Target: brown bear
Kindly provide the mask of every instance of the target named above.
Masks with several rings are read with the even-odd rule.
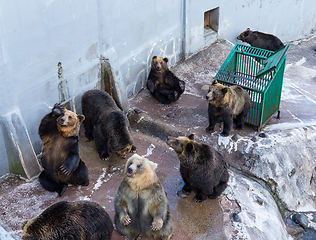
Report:
[[[180,96],[185,90],[185,82],[181,80],[170,71],[167,64],[169,58],[165,58],[154,56],[151,63],[151,70],[148,77],[147,83],[147,87],[154,98],[158,100],[161,104],[170,104],[170,103],[178,100]]]
[[[268,50],[272,51],[276,51],[284,47],[284,45],[281,41],[280,39],[273,35],[260,32],[256,31],[252,31],[248,28],[238,36],[237,39],[250,44],[251,46]]]
[[[237,129],[242,129],[251,105],[250,97],[246,90],[239,86],[235,85],[228,87],[221,84],[215,79],[210,87],[206,98],[209,102],[208,107],[209,125],[205,130],[209,132],[213,132],[216,123],[223,122],[224,127],[221,133],[222,136],[228,136],[231,128],[234,122]]]
[[[85,117],[84,125],[85,129],[85,135],[89,141],[94,140],[100,159],[109,159],[109,151],[115,153],[125,158],[127,153],[135,151],[137,147],[133,146],[133,141],[131,134],[130,125],[126,115],[119,109],[113,99],[107,92],[99,90],[89,90],[82,95],[82,111]]]
[[[76,239],[87,240],[110,240],[113,232],[113,224],[107,212],[101,206],[96,203],[87,201],[76,201],[72,202],[63,201],[53,204],[33,219],[24,221],[21,226],[23,231],[22,240],[72,240]]]
[[[66,191],[68,184],[88,186],[89,182],[88,175],[88,170],[84,162],[80,159],[79,154],[78,138],[80,126],[84,119],[84,115],[78,115],[73,112],[66,109],[61,105],[56,103],[51,112],[42,119],[39,128],[39,135],[43,144],[42,154],[39,160],[43,168],[43,170],[39,176],[39,181],[43,188],[49,191],[56,192],[61,196]]]
[[[185,185],[183,187],[178,193],[179,197],[185,196],[190,194],[192,190],[196,191],[196,196],[194,197],[194,201],[201,202],[208,198],[214,199],[219,196],[226,187],[229,177],[227,169],[227,165],[221,154],[208,145],[203,143],[195,142],[193,133],[187,137],[169,137],[167,144],[172,147],[177,155],[180,162],[180,172]]]
[[[115,198],[115,219],[114,219],[117,231],[130,239],[140,239],[142,234],[153,238],[170,239],[173,233],[174,225],[169,209],[168,203],[164,189],[157,177],[155,171],[157,164],[136,154],[128,159],[125,168],[125,175],[120,185]]]

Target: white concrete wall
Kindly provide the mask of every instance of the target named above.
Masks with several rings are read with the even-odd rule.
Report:
[[[141,0],[135,1],[129,0],[113,1],[91,0],[44,0],[38,1],[0,0],[0,93],[1,97],[0,106],[0,176],[11,170],[20,169],[20,162],[26,166],[35,160],[35,155],[41,151],[41,143],[37,133],[40,120],[56,102],[64,101],[59,85],[62,80],[66,97],[74,111],[81,112],[80,99],[83,92],[100,86],[100,57],[105,58],[110,63],[116,87],[123,107],[128,108],[127,99],[145,86],[152,56],[157,55],[169,58],[170,67],[182,57],[188,57],[219,38],[224,38],[237,43],[236,36],[248,27],[277,35],[284,42],[308,36],[314,33],[316,28],[315,22],[316,8],[313,0],[286,0],[281,1],[259,0],[242,0],[238,1],[220,0],[153,0],[149,1]],[[204,30],[204,12],[219,6],[219,33],[210,34]],[[58,78],[58,65],[60,61],[63,72]],[[28,175],[33,175],[40,169],[35,165],[35,170]]]
[[[240,42],[236,38],[240,33],[249,27],[251,29],[276,35],[284,42],[286,42],[310,36],[316,33],[316,5],[314,0],[281,0],[277,1],[265,0],[242,0],[238,1],[226,0],[198,0],[186,0],[186,10],[185,14],[186,24],[186,30],[185,34],[186,38],[185,55],[187,57],[199,50],[215,38],[222,39],[226,39],[234,43]],[[204,12],[215,8],[219,6],[219,28],[218,35],[214,37],[210,37],[204,30]]]

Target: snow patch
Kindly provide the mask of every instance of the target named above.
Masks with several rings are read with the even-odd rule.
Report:
[[[155,145],[151,143],[152,144],[148,147],[147,152],[146,154],[141,157],[145,157],[144,158],[149,156],[152,155],[153,151],[153,150],[156,146]]]

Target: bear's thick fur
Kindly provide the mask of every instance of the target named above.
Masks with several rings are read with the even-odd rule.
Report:
[[[131,136],[130,125],[126,115],[119,109],[113,99],[107,92],[99,90],[89,90],[82,95],[82,111],[85,117],[84,125],[85,129],[85,134],[88,140],[94,140],[100,159],[107,159],[109,156],[109,151],[117,154],[124,158],[128,152],[137,150],[133,144],[133,140]]]
[[[131,239],[140,239],[141,235],[164,239],[170,239],[173,233],[174,225],[169,209],[168,203],[164,189],[157,177],[155,171],[157,164],[152,162],[147,159],[135,154],[128,159],[125,168],[125,175],[116,194],[115,203],[115,224],[119,233]]]
[[[110,240],[113,232],[113,224],[107,212],[101,206],[96,203],[87,201],[78,201],[72,202],[62,201],[54,204],[49,207],[33,219],[24,221],[21,226],[23,231],[22,240],[72,240],[76,239],[95,240]]]
[[[227,169],[227,165],[221,154],[208,145],[203,143],[199,143],[194,140],[194,135],[192,134],[188,137],[176,137],[178,138],[169,137],[167,144],[173,148],[180,162],[180,172],[185,184],[183,188],[178,193],[179,197],[190,194],[192,190],[196,191],[196,195],[193,201],[200,202],[204,201],[207,197],[213,199],[220,195],[225,188],[226,188],[229,177]]]
[[[239,86],[235,85],[228,87],[221,84],[216,81],[218,80],[213,80],[212,85],[209,87],[209,91],[205,98],[209,101],[208,107],[209,125],[206,129],[206,131],[213,132],[216,123],[223,122],[224,127],[221,133],[222,136],[228,136],[231,128],[234,122],[237,129],[242,129],[251,105],[250,97],[246,90]]]
[[[185,82],[181,80],[170,71],[167,64],[169,58],[165,58],[154,56],[151,63],[151,70],[148,77],[147,83],[147,87],[154,98],[156,98],[160,103],[164,104],[168,104],[172,102],[177,101],[182,93],[184,92],[185,88]]]
[[[250,44],[251,46],[268,50],[272,51],[276,51],[284,47],[284,45],[280,39],[273,35],[260,32],[256,31],[252,31],[248,28],[238,36],[237,39]]]
[[[66,109],[59,104],[55,104],[51,112],[42,119],[39,128],[39,135],[43,144],[42,154],[39,160],[43,168],[43,170],[39,176],[39,180],[44,189],[49,191],[56,192],[61,196],[67,188],[68,184],[88,186],[89,182],[88,175],[88,170],[84,162],[80,159],[79,155],[78,136],[81,123],[84,119],[84,115],[78,115],[73,112]]]

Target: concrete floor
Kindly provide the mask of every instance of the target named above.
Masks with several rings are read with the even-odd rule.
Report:
[[[186,81],[186,90],[177,102],[167,105],[162,105],[152,98],[146,89],[130,100],[131,113],[130,117],[133,130],[132,134],[138,154],[147,156],[150,160],[158,163],[157,174],[165,189],[172,214],[175,220],[175,232],[172,239],[226,239],[223,228],[223,211],[219,199],[207,200],[202,203],[193,202],[193,194],[185,198],[179,198],[176,193],[183,183],[179,171],[179,162],[175,154],[166,144],[164,140],[167,135],[187,135],[195,132],[197,140],[208,143],[218,149],[217,143],[228,139],[218,136],[221,130],[219,124],[211,135],[203,130],[208,126],[206,92],[201,89],[203,85],[209,84],[233,46],[225,41],[220,41],[199,52],[188,60],[180,62],[172,69],[177,76]],[[0,224],[10,228],[18,240],[21,235],[20,225],[23,220],[33,218],[50,205],[61,200],[88,200],[96,202],[105,207],[113,221],[114,213],[114,198],[118,187],[123,177],[123,171],[126,160],[112,154],[109,161],[100,161],[93,142],[86,142],[83,127],[80,136],[80,152],[81,158],[86,164],[89,170],[90,185],[86,187],[78,187],[70,186],[61,198],[55,193],[47,192],[40,186],[37,177],[30,180],[25,180],[18,177],[10,177],[2,181],[0,187]],[[263,131],[280,131],[280,129],[312,125],[316,125],[316,96],[315,92],[316,70],[316,38],[312,38],[294,43],[293,42],[287,53],[287,63],[280,109],[281,109],[281,119],[272,118]],[[231,130],[230,137],[237,133],[242,137],[251,137],[259,135],[255,128],[246,125],[242,131]],[[143,127],[137,121],[141,118],[157,124]],[[238,167],[238,161],[234,158],[228,156],[227,161],[233,166]],[[112,240],[126,239],[114,231]],[[293,102],[293,95],[295,95],[299,102]],[[304,108],[300,105],[304,100]],[[138,109],[136,115],[133,109]],[[142,135],[141,131],[147,133]]]
[[[2,200],[0,203],[1,221],[7,226],[12,229],[17,236],[21,236],[20,224],[23,220],[35,217],[37,215],[48,206],[56,202],[64,200],[70,201],[79,200],[88,200],[96,202],[105,207],[113,221],[114,215],[114,200],[117,189],[123,177],[123,171],[126,160],[112,154],[109,161],[104,161],[100,160],[94,146],[94,142],[87,142],[84,134],[80,134],[80,152],[81,158],[86,164],[89,170],[90,185],[86,187],[78,187],[70,186],[62,197],[58,197],[56,193],[50,193],[46,191],[40,186],[37,178],[29,180],[24,180],[18,177],[11,177],[4,180],[0,186],[0,197]],[[210,236],[216,236],[216,239],[226,239],[222,230],[222,219],[221,209],[218,199],[205,201],[202,203],[197,203],[193,202],[193,194],[186,198],[180,199],[175,192],[182,187],[182,181],[179,171],[179,163],[177,157],[165,142],[143,134],[133,132],[132,135],[139,155],[147,155],[150,160],[158,163],[157,174],[165,189],[168,198],[171,211],[175,221],[175,231],[173,239],[209,239]],[[112,240],[126,239],[114,230]],[[127,157],[131,157],[130,153]]]

